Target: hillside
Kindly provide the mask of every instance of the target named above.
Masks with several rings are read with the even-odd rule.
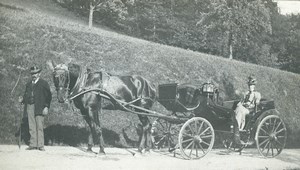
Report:
[[[300,85],[300,75],[274,69],[225,59],[220,57],[210,55],[157,44],[126,36],[99,28],[88,29],[83,20],[56,5],[50,0],[0,0],[0,64],[1,68],[0,77],[1,84],[0,89],[1,98],[0,115],[0,143],[15,143],[14,135],[18,126],[20,112],[17,97],[23,93],[22,88],[29,79],[28,69],[34,62],[44,68],[42,76],[50,82],[53,98],[51,113],[46,120],[46,132],[50,138],[56,138],[58,144],[71,144],[86,143],[82,136],[86,136],[86,125],[78,111],[72,109],[71,105],[62,105],[57,103],[55,90],[53,85],[51,72],[46,66],[45,62],[50,59],[60,63],[72,62],[90,67],[94,70],[103,70],[115,74],[139,74],[156,84],[169,83],[173,82],[182,83],[202,84],[209,79],[216,83],[221,91],[221,97],[225,100],[238,99],[247,87],[245,78],[250,74],[256,75],[258,82],[257,90],[261,92],[264,98],[273,99],[280,114],[288,127],[288,147],[299,147],[300,135]],[[136,144],[122,135],[122,127],[134,132],[134,124],[138,123],[135,115],[118,111],[103,111],[102,120],[106,145],[120,146]],[[164,113],[163,108],[157,104],[154,109]],[[131,139],[138,139],[131,132]],[[19,76],[21,77],[18,83]]]

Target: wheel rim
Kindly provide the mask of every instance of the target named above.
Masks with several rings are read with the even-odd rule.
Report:
[[[166,148],[170,151],[174,150],[175,147],[178,141],[178,135],[181,125],[177,124],[172,124],[167,121],[163,119],[158,118],[152,123],[151,134],[151,139],[154,146],[154,148],[159,149],[166,149]]]
[[[214,142],[215,137],[213,128],[211,124],[206,120],[203,118],[196,117],[198,118],[193,118],[187,121],[182,127],[179,134],[179,145],[181,153],[182,156],[186,159],[198,159],[203,157],[212,149]]]
[[[257,129],[255,137],[257,148],[260,154],[265,157],[271,158],[276,156],[280,154],[285,146],[287,136],[287,132],[286,127],[283,121],[276,115],[269,115],[264,118],[259,125]]]

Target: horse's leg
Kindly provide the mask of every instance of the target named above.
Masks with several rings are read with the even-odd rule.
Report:
[[[99,154],[105,154],[104,148],[103,144],[104,144],[103,138],[101,125],[100,124],[99,116],[99,112],[101,105],[99,108],[99,105],[95,105],[94,107],[89,107],[89,112],[91,113],[92,117],[93,118],[91,122],[92,128],[95,133],[94,132],[95,136],[95,137],[99,137],[99,148],[100,146]]]
[[[89,131],[88,140],[88,147],[87,151],[90,152],[92,152],[92,148],[94,143],[93,140],[93,136],[92,132],[93,134],[92,128],[91,119],[88,114],[83,114],[84,115],[84,119],[85,119],[89,127],[88,133]],[[83,111],[81,112],[83,113]]]
[[[140,142],[138,150],[141,152],[143,151],[145,147],[145,143],[149,144],[148,143],[147,140],[151,139],[148,136],[150,126],[150,122],[147,116],[139,115],[138,116],[142,124],[142,133]]]

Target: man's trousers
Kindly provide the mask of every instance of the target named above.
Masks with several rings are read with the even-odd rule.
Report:
[[[30,138],[30,142],[29,146],[31,147],[35,147],[40,148],[44,147],[44,131],[43,133],[44,127],[44,116],[40,115],[35,115],[34,112],[34,104],[30,105],[31,104],[27,104],[27,108],[26,110],[28,115],[28,119]]]

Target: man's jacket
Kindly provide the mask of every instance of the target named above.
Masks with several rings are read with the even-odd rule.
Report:
[[[50,107],[51,99],[52,101],[52,96],[49,85],[46,81],[40,78],[39,79],[36,84],[33,84],[31,81],[26,84],[26,87],[25,92],[23,98],[23,103],[26,104],[34,104],[35,110],[34,109],[35,115],[42,115],[42,112],[45,107]]]

